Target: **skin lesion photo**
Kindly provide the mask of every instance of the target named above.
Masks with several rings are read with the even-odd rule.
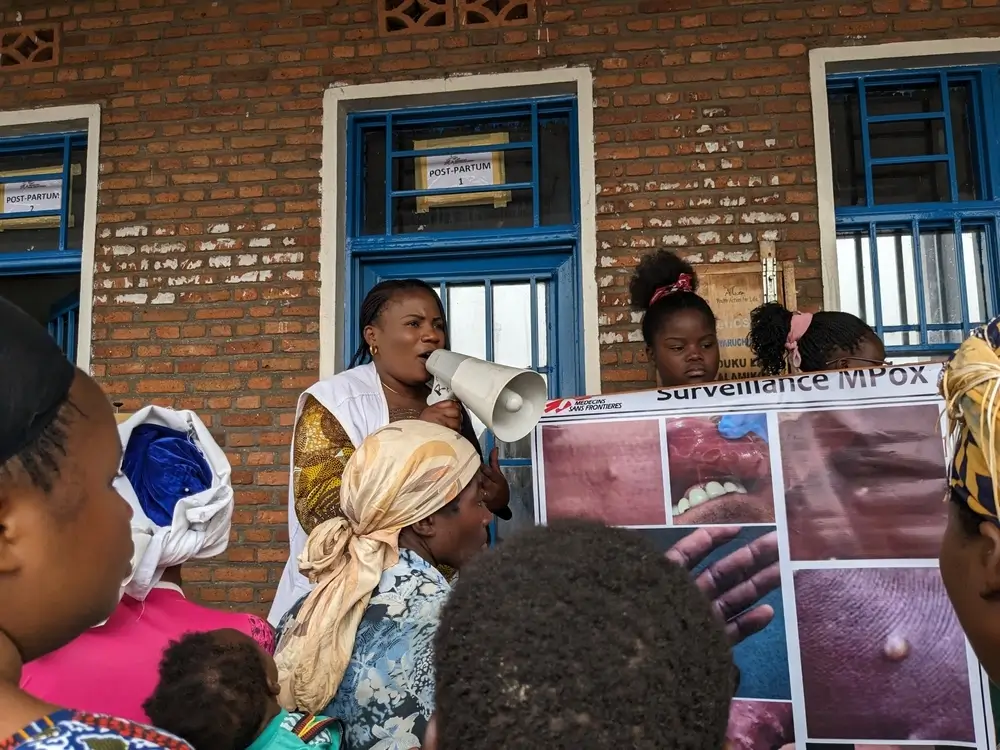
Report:
[[[792,702],[783,702],[748,700],[734,700],[731,709],[724,750],[795,750]]]
[[[673,523],[679,525],[773,523],[775,518],[766,414],[735,414],[718,417],[685,417],[667,420],[667,442]]]
[[[792,560],[869,559],[936,559],[947,518],[944,445],[939,427],[940,407],[930,404],[894,407],[786,413],[778,415],[790,552]]]
[[[794,573],[798,634],[808,735],[811,740],[825,739],[869,742],[924,741],[928,744],[976,741],[966,641],[948,600],[936,567],[916,568],[862,568],[799,570]]]
[[[662,449],[658,419],[642,420],[618,420],[545,426],[542,430],[542,451],[544,466],[546,508],[548,519],[571,517],[586,518],[617,526],[662,525],[667,523],[662,465]]]

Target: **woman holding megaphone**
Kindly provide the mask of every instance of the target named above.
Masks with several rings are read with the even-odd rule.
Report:
[[[370,290],[361,304],[359,327],[361,341],[348,369],[310,387],[299,398],[294,430],[289,489],[289,535],[290,553],[268,618],[274,625],[312,587],[298,569],[298,560],[309,534],[317,524],[339,512],[341,479],[346,463],[367,436],[391,422],[414,419],[435,423],[458,432],[482,452],[465,406],[451,399],[427,406],[430,393],[427,359],[433,351],[448,347],[447,320],[440,298],[428,284],[416,279],[382,281]],[[483,468],[484,504],[500,518],[510,519],[509,486],[499,467],[496,448]]]

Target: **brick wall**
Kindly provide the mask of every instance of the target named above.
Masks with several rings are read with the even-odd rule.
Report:
[[[807,51],[818,46],[1000,34],[1000,0],[874,0],[848,3],[793,0],[537,0],[499,29],[489,13],[460,12],[447,0],[428,28],[380,15],[377,0],[83,0],[71,3],[31,1],[0,13],[0,27],[55,27],[54,54],[23,64],[7,55],[0,63],[0,108],[100,102],[103,111],[94,328],[93,371],[110,395],[129,409],[151,402],[198,410],[209,422],[232,459],[238,504],[227,562],[187,568],[186,583],[201,600],[265,611],[284,559],[287,459],[295,399],[317,375],[319,202],[322,92],[328,85],[438,76],[444,71],[480,74],[586,64],[595,74],[600,312],[604,388],[615,391],[651,385],[651,372],[627,310],[626,278],[640,255],[652,248],[674,246],[698,261],[750,260],[760,240],[775,239],[781,258],[798,258],[799,299],[815,307],[821,299]]]

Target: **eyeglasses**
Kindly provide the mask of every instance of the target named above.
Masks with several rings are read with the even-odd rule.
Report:
[[[838,367],[842,367],[841,363],[845,363],[847,367],[852,367],[851,363],[858,363],[862,366],[891,367],[893,363],[890,361],[869,359],[858,357],[842,357],[837,359],[826,362],[826,366]]]

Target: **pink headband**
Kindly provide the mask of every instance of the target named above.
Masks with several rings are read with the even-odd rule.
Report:
[[[693,277],[689,274],[681,273],[678,277],[676,282],[671,285],[657,288],[649,304],[650,307],[661,299],[671,294],[679,292],[693,292]]]
[[[798,343],[809,327],[813,319],[813,313],[806,313],[794,312],[791,323],[789,333],[786,339],[785,347],[787,351],[787,359],[793,371],[798,371],[801,365],[801,354],[799,351]]]

